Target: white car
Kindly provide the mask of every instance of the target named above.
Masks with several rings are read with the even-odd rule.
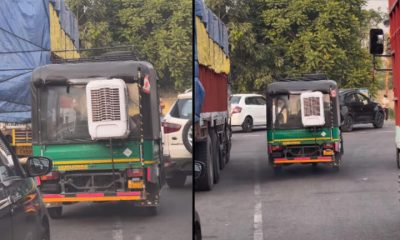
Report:
[[[263,95],[256,94],[235,94],[230,96],[231,110],[231,126],[240,126],[244,132],[248,132],[252,131],[253,127],[258,126],[266,126],[266,101]]]
[[[166,181],[169,186],[173,188],[176,187],[180,187],[184,186],[187,176],[192,174],[192,168],[193,164],[192,155],[193,137],[192,114],[192,91],[179,95],[176,101],[166,115],[162,122],[163,146],[164,164],[166,175]]]

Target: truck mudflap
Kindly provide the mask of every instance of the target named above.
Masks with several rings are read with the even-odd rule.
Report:
[[[275,163],[273,164],[281,164],[300,163],[332,163],[334,162],[334,158],[330,156],[319,156],[317,157],[303,157],[285,158],[274,158],[273,162]]]
[[[141,201],[146,199],[144,192],[140,191],[132,191],[128,192],[111,192],[103,193],[105,192],[82,193],[78,193],[74,194],[70,193],[60,194],[43,194],[42,196],[44,203],[56,203],[79,202],[85,202],[108,201]]]

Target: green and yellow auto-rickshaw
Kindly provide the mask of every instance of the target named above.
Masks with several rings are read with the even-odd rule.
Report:
[[[298,77],[300,78],[287,79],[272,83],[267,86],[266,96],[267,98],[267,128],[268,156],[269,162],[275,171],[279,170],[284,166],[295,164],[311,164],[315,166],[319,163],[330,164],[334,169],[339,169],[343,152],[343,142],[340,127],[340,109],[337,85],[335,81],[311,77]]]

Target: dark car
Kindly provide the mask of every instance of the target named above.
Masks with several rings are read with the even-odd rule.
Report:
[[[377,103],[373,101],[358,90],[354,89],[349,90],[340,90],[339,94],[340,106],[340,112],[342,124],[341,127],[342,131],[347,132],[352,131],[354,124],[361,124],[372,123],[375,128],[382,128],[384,123],[384,111],[382,107]]]
[[[0,131],[0,231],[2,240],[18,240],[22,239],[37,240],[50,240],[49,218],[44,204],[42,200],[36,183],[33,177],[48,174],[52,167],[52,160],[42,157],[28,157],[25,162],[20,162],[10,147],[2,133]]]

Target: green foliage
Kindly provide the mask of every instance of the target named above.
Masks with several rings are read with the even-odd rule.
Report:
[[[267,84],[277,78],[315,72],[326,73],[328,77],[337,81],[341,87],[368,87],[371,92],[375,92],[378,86],[377,82],[372,80],[372,61],[368,51],[366,38],[370,27],[382,21],[382,15],[374,11],[368,11],[361,9],[366,0],[279,0],[264,0],[242,1],[217,0],[208,2],[209,6],[220,16],[226,16],[225,21],[228,25],[230,34],[232,70],[233,86],[236,91],[262,91]],[[224,8],[223,3],[230,7]]]
[[[151,62],[155,67],[159,76],[161,87],[170,89],[183,90],[192,86],[192,1],[188,0],[177,0],[173,1],[161,0],[95,0],[69,0],[67,2],[74,13],[78,16],[79,20],[82,48],[88,48],[127,45],[133,45],[140,59]]]

